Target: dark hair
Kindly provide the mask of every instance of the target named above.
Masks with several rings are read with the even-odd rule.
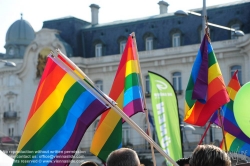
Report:
[[[87,161],[83,163],[82,162],[81,166],[98,166],[95,162],[91,161]]]
[[[218,147],[213,145],[198,145],[193,152],[189,162],[190,166],[231,166],[231,162],[230,158],[227,154],[227,153],[222,150]]]
[[[176,163],[180,166],[184,166],[185,164],[189,164],[190,157],[188,158],[182,158],[176,161]]]

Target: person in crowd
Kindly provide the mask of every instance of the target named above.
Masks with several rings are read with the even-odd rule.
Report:
[[[189,166],[189,162],[190,158],[182,158],[176,161],[176,163],[180,166]]]
[[[98,166],[95,162],[91,161],[86,161],[82,163],[81,166]]]
[[[107,159],[107,163],[106,161],[107,166],[140,166],[140,161],[136,152],[133,150],[129,148],[120,148],[110,153]]]
[[[190,166],[231,166],[231,162],[230,158],[227,153],[222,150],[218,147],[213,145],[198,145],[194,150],[190,158],[189,162]]]

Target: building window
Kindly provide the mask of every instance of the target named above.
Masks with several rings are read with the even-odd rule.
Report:
[[[14,135],[14,128],[13,127],[9,127],[8,132],[8,136],[13,137]]]
[[[145,43],[146,41],[146,49],[147,51],[152,50],[153,50],[153,37],[147,37]]]
[[[173,85],[174,89],[176,92],[176,94],[182,94],[182,87],[181,83],[182,85],[181,80],[181,73],[179,72],[174,72],[172,75],[173,81]]]
[[[146,94],[150,94],[151,92],[150,86],[150,82],[149,75],[148,75],[146,76],[145,77],[145,92]]]
[[[122,40],[120,43],[120,54],[122,54],[125,48],[126,44],[126,40]]]
[[[122,129],[122,144],[126,146],[127,145],[131,144],[130,139],[129,141],[130,135],[130,128],[129,123],[128,125],[126,121],[124,124],[123,122]]]
[[[96,44],[95,47],[95,56],[97,57],[101,57],[102,55],[102,44]]]
[[[96,81],[95,82],[95,86],[102,91],[103,91],[103,81],[102,80],[98,80]]]
[[[15,54],[15,49],[12,45],[9,49],[8,53],[12,58]]]
[[[231,77],[232,77],[235,71],[238,70],[238,76],[237,74],[238,78],[238,79],[241,85],[243,85],[242,80],[242,73],[241,66],[239,65],[236,65],[232,66],[230,70],[231,70]]]
[[[237,30],[241,29],[240,28],[240,25],[238,24],[235,24],[231,25],[231,28]],[[238,37],[233,30],[232,32],[231,30],[231,39],[237,39]]]
[[[180,46],[180,33],[174,33],[172,36],[172,43],[173,47],[176,47]]]

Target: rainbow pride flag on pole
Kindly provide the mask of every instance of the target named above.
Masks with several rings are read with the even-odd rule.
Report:
[[[49,54],[46,65],[37,89],[24,129],[17,151],[13,166],[32,165],[69,165],[88,126],[100,115],[109,108],[106,101],[98,96],[96,93],[83,78],[78,77],[78,75],[59,59]]]
[[[226,132],[225,133],[226,144],[228,152],[229,153],[233,153],[238,154],[237,157],[239,154],[245,156],[249,156],[250,158],[250,144],[247,143],[238,138],[237,138],[234,136]],[[220,148],[225,151],[225,146],[223,140],[222,140]]]
[[[145,105],[144,97],[141,84],[141,78],[140,73],[139,61],[137,53],[137,49],[134,35],[129,35],[128,39],[123,53],[121,59],[109,96],[117,103],[119,108],[125,112],[129,117],[139,112],[143,112]],[[106,162],[107,157],[112,151],[117,149],[122,146],[122,118],[112,109],[102,114],[93,139],[91,145],[90,152],[94,154],[104,162]]]
[[[240,83],[237,76],[238,71],[235,71],[228,85],[227,90],[228,93],[230,98],[230,102],[224,105],[221,110],[222,124],[224,126],[224,130],[237,138],[242,140],[249,144],[250,144],[250,138],[244,134],[244,133],[240,128],[237,123],[234,115],[234,111],[238,111],[233,109],[234,101],[235,97],[237,93],[241,87]],[[221,126],[221,124],[218,115],[218,111],[216,111],[210,120],[211,123],[215,123],[216,125]]]
[[[194,125],[200,126],[204,126],[214,112],[220,107],[230,101],[226,89],[220,68],[213,50],[209,37],[205,34],[199,50],[195,60],[193,66],[189,80],[186,90],[185,99],[185,113],[184,122]]]

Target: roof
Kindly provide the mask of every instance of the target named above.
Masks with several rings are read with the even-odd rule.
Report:
[[[170,17],[175,15],[173,14],[175,13],[164,13],[166,14],[161,14],[145,17],[132,19],[124,20],[119,20],[111,22],[99,24],[93,25],[88,25],[82,28],[85,29],[92,29],[104,27],[109,26],[113,26],[123,24],[128,24],[143,21],[148,21],[149,19],[153,20],[154,19],[166,19],[166,17],[172,18]],[[250,1],[250,0],[241,0],[239,1],[238,1],[227,3],[206,7],[207,10],[214,10],[214,9],[226,7],[244,4],[245,3],[249,3]],[[202,8],[197,8],[195,9],[190,9],[190,11],[195,11],[197,12],[202,11]]]

